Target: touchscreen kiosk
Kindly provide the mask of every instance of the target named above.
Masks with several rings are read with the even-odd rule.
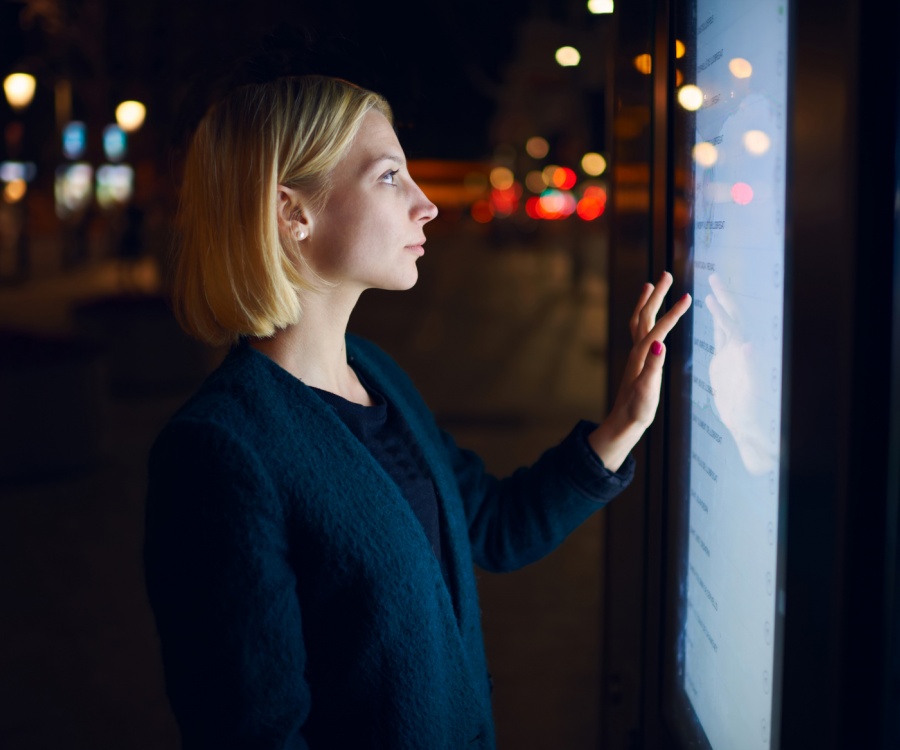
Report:
[[[684,237],[695,304],[684,380],[682,418],[686,446],[682,468],[677,610],[677,653],[670,707],[688,745],[716,750],[753,750],[773,747],[780,668],[779,641],[785,604],[779,573],[780,492],[785,254],[785,190],[788,34],[788,8],[785,0],[699,0],[688,8],[684,90],[679,92],[682,148],[692,219]]]

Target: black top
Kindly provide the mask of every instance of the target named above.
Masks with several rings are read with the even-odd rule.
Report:
[[[365,406],[349,401],[338,395],[316,388],[311,388],[326,404],[330,405],[352,433],[366,448],[400,489],[422,527],[446,578],[446,567],[441,548],[441,528],[435,489],[416,441],[400,412],[391,406],[383,396],[360,377],[360,381],[369,393],[374,402],[374,406]]]

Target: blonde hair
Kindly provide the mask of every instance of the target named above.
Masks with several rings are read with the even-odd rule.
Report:
[[[347,151],[368,111],[376,110],[392,121],[391,108],[381,96],[339,79],[319,76],[298,76],[239,87],[209,109],[193,135],[186,158],[177,220],[180,237],[172,281],[173,308],[181,326],[191,335],[211,345],[234,343],[242,336],[266,337],[301,319],[300,291],[315,288],[296,239],[279,234],[276,204],[278,184],[299,190],[312,211],[321,211],[328,200],[331,173]]]

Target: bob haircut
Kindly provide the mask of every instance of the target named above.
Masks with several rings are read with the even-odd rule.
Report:
[[[301,319],[300,290],[315,290],[316,277],[303,259],[298,241],[277,229],[277,186],[281,184],[299,190],[310,210],[323,211],[329,196],[331,174],[348,149],[368,111],[379,111],[393,124],[392,110],[382,96],[339,79],[320,76],[295,76],[237,87],[207,111],[192,137],[186,158],[177,219],[180,241],[176,251],[171,293],[175,315],[187,333],[213,346],[236,343],[242,336],[267,337]]]

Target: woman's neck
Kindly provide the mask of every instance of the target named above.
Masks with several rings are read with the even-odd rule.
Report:
[[[300,322],[278,331],[271,337],[250,339],[249,344],[267,356],[285,370],[310,386],[336,394],[350,401],[366,405],[372,405],[371,398],[348,363],[345,338],[347,325],[356,300],[341,300],[339,295],[325,293],[307,295],[303,302],[303,313]]]

